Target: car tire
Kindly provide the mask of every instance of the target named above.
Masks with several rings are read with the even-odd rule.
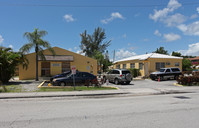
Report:
[[[59,85],[62,86],[66,86],[66,83],[64,82],[60,82]]]
[[[131,81],[127,81],[126,84],[129,85]]]
[[[103,83],[106,83],[106,77],[104,75],[103,79]]]
[[[117,86],[119,83],[118,79],[115,79],[114,82]]]
[[[92,86],[92,82],[90,81],[89,80],[88,86]]]
[[[179,76],[175,76],[174,79],[177,80]]]
[[[162,76],[160,76],[160,81],[163,81],[164,79],[164,77]]]

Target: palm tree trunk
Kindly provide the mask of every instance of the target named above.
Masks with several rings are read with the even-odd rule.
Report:
[[[37,45],[35,49],[36,53],[36,81],[40,80],[38,78],[38,47]]]

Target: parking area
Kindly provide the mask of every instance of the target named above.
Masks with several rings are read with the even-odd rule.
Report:
[[[146,80],[141,80],[131,81],[131,83],[127,85],[126,84],[122,84],[116,85],[113,83],[108,83],[108,85],[106,83],[103,85],[107,86],[112,86],[117,87],[121,89],[128,89],[143,88],[149,88],[153,89],[166,88],[179,88],[179,86],[175,86],[174,83],[176,83],[176,80],[168,80],[157,82],[159,81],[155,81],[148,79],[144,79]]]

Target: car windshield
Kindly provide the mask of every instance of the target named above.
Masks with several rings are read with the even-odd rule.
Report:
[[[122,74],[126,74],[130,73],[130,71],[122,71]]]
[[[164,72],[166,70],[164,69],[160,69],[160,72]]]

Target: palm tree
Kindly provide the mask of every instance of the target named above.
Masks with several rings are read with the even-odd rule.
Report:
[[[20,50],[23,53],[27,53],[31,50],[30,49],[34,48],[35,49],[36,57],[36,81],[38,81],[38,57],[43,58],[41,59],[45,60],[45,57],[43,53],[43,48],[47,48],[54,56],[55,54],[54,50],[53,50],[48,42],[42,39],[43,36],[47,35],[47,32],[43,30],[39,31],[39,29],[35,28],[35,29],[32,33],[30,32],[26,32],[24,33],[24,37],[26,37],[29,41],[30,42],[26,44],[21,47]]]

